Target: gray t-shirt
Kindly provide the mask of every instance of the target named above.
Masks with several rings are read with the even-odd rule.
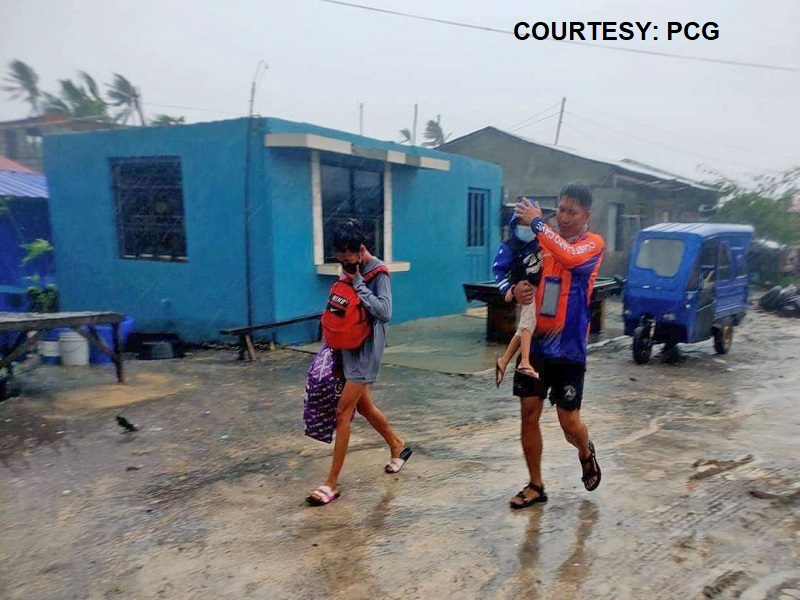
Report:
[[[390,277],[386,274],[379,274],[367,284],[362,275],[353,279],[353,284],[356,291],[372,319],[372,334],[358,350],[342,350],[344,376],[346,380],[358,383],[373,383],[377,378],[386,341],[386,329],[392,313],[392,299]],[[362,269],[362,273],[366,274],[384,263],[379,259],[373,257]]]

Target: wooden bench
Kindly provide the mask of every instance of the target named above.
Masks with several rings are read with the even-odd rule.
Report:
[[[238,360],[244,360],[246,352],[252,362],[255,358],[255,348],[253,343],[251,334],[255,331],[267,330],[308,321],[319,320],[321,317],[321,313],[314,313],[289,319],[267,323],[219,330],[221,335],[225,335],[238,336],[240,344]],[[318,331],[317,340],[321,339],[321,327]]]
[[[16,339],[8,349],[0,348],[0,400],[3,399],[4,388],[8,386],[8,382],[13,376],[13,362],[27,352],[36,349],[38,342],[47,331],[64,327],[69,327],[112,358],[115,365],[118,382],[124,383],[123,360],[119,332],[119,325],[125,318],[123,314],[108,312],[79,312],[33,313],[0,312],[0,332],[16,332]],[[112,348],[108,347],[96,331],[96,325],[112,325]],[[3,375],[4,369],[9,375]]]

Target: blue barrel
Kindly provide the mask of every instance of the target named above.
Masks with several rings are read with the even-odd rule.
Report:
[[[133,316],[127,316],[119,325],[119,332],[121,349],[124,349],[130,335],[133,331],[135,326],[135,320]],[[91,344],[89,360],[91,364],[104,364],[113,362],[112,358],[94,345]],[[97,325],[95,328],[99,337],[109,348],[113,350],[113,329],[111,325]]]

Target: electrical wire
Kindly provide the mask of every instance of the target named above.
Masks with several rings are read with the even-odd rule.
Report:
[[[528,121],[537,117],[555,108],[559,107],[560,103],[559,102],[537,113],[510,127],[509,130],[512,130],[522,125]]]
[[[522,126],[517,127],[507,130],[510,132],[514,132],[526,128],[530,126],[538,123],[555,117],[559,115],[559,112],[557,112]]]
[[[626,48],[590,42],[579,42],[571,40],[548,40],[548,41],[621,52],[663,57],[683,60],[771,70],[800,73],[800,67],[794,67],[756,63],[735,60],[711,58],[647,50],[632,48]],[[371,6],[336,0],[318,0],[330,4],[359,9],[430,22],[465,28],[509,35],[511,31],[507,30],[442,19],[398,11],[383,9]]]
[[[796,161],[796,158],[792,159],[773,152],[739,146],[717,141],[709,137],[704,138],[697,136],[693,136],[643,123],[639,122],[594,108],[586,104],[570,99],[570,103],[574,104],[607,117],[610,117],[629,124],[680,137],[687,139],[706,143],[711,142],[720,147],[750,152],[758,152],[758,154],[769,154],[787,161]]]

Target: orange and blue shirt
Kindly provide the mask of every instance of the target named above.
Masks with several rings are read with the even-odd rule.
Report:
[[[590,303],[592,290],[601,265],[605,245],[603,238],[598,234],[588,231],[569,241],[560,236],[539,217],[530,224],[542,248],[542,278],[536,293],[537,323],[532,353],[546,358],[561,359],[585,363],[590,321]]]

